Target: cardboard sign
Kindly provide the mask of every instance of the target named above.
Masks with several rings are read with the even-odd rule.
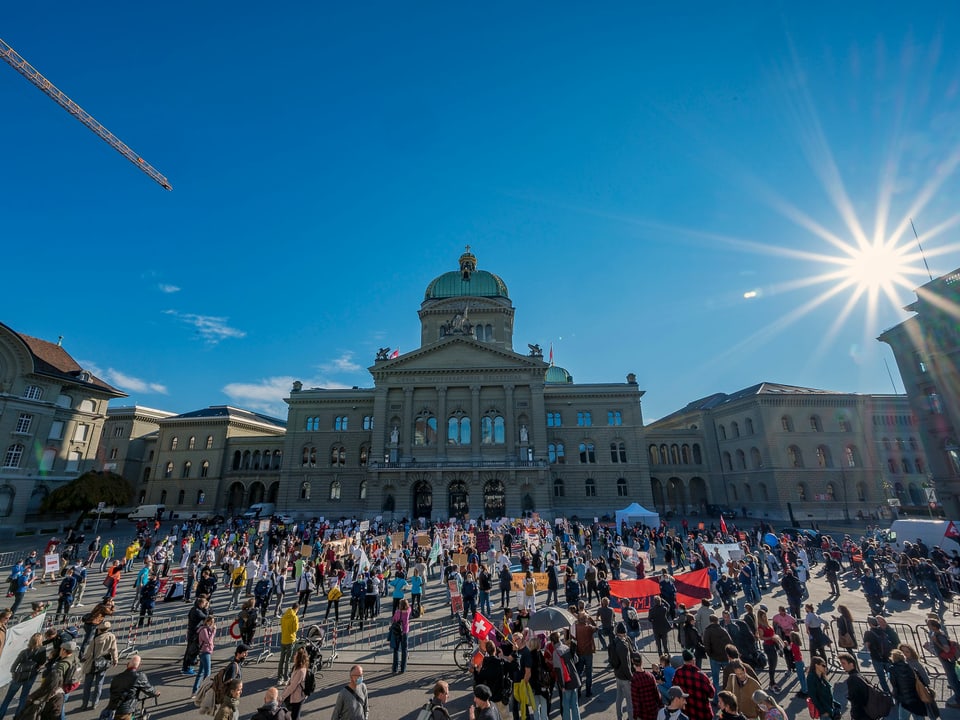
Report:
[[[548,583],[548,573],[532,573],[535,583],[535,587],[537,591],[543,591],[547,589]],[[525,579],[525,573],[518,572],[513,574],[511,585],[511,591],[522,591],[524,588],[523,583]]]
[[[476,548],[478,552],[487,552],[490,548],[490,533],[485,530],[481,530],[476,533]]]
[[[313,546],[304,542],[301,547],[300,555],[304,558],[308,558],[311,557],[313,550]]]
[[[60,569],[60,555],[56,553],[44,555],[44,573],[57,573]]]
[[[368,520],[364,520],[360,522],[359,527],[360,532],[367,532],[369,529],[370,525],[370,521]]]
[[[425,533],[421,533],[416,536],[416,542],[419,547],[430,547],[432,544],[429,535]]]
[[[463,599],[458,589],[456,580],[448,580],[448,586],[451,598],[451,608],[454,613],[459,614],[463,612]]]
[[[452,556],[452,560],[453,564],[460,566],[465,566],[467,563],[467,554],[463,553],[454,553]]]
[[[403,532],[397,533],[392,533],[390,537],[391,537],[391,542],[393,547],[400,547],[404,545],[405,541],[405,536]]]

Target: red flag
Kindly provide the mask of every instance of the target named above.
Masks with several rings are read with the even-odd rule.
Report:
[[[723,517],[721,513],[720,518],[720,527],[721,531],[724,535],[728,535],[728,531],[727,526]]]
[[[475,612],[474,618],[471,626],[470,633],[480,641],[485,641],[494,629],[494,625],[491,621],[487,619],[479,612]]]
[[[397,349],[393,351],[389,357],[389,359],[391,359],[398,358],[400,353],[398,349]]]
[[[552,367],[553,363],[553,349],[552,342],[550,347],[549,354],[549,363]]]
[[[617,581],[610,581],[611,595],[619,599],[628,601],[639,610],[649,610],[651,597],[660,596],[661,590],[659,583],[656,579],[649,577],[641,580]],[[677,595],[677,602],[684,603],[687,607],[699,606],[700,600],[711,597],[710,582],[707,569],[674,575],[674,579]]]

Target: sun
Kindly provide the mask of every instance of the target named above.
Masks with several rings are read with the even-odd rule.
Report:
[[[838,258],[844,279],[854,285],[859,293],[865,292],[873,296],[880,291],[890,295],[897,286],[909,285],[905,277],[914,270],[912,257],[906,252],[907,246],[881,241],[876,241],[865,246],[846,248],[849,258]]]

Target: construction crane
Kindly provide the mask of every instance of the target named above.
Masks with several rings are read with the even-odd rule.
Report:
[[[69,113],[74,116],[88,128],[130,161],[139,169],[167,190],[173,190],[167,178],[154,168],[64,93],[55,86],[32,66],[9,45],[0,38],[0,57],[39,89],[51,98]]]

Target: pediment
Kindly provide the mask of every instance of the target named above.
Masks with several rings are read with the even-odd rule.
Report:
[[[461,372],[468,370],[534,370],[545,372],[548,366],[544,361],[542,356],[523,355],[466,337],[454,336],[442,339],[438,342],[416,350],[392,360],[378,361],[369,370],[375,376],[384,374],[446,371]]]

